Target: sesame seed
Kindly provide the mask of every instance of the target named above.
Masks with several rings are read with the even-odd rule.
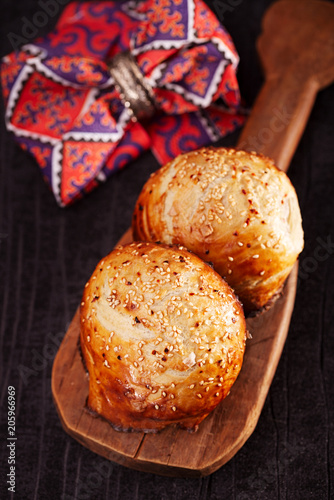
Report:
[[[259,258],[259,254],[256,254],[251,257],[254,259],[255,259]]]
[[[176,410],[176,407],[174,406],[173,405],[172,409],[175,413]]]
[[[160,408],[158,404],[155,404],[155,409],[158,410]]]
[[[198,392],[197,397],[201,399],[202,397],[203,396],[199,393]]]

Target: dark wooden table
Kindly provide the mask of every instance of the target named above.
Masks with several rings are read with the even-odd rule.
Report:
[[[158,166],[152,155],[148,152],[74,206],[64,209],[58,207],[44,182],[35,162],[18,147],[5,129],[1,106],[0,252],[1,417],[0,497],[21,499],[172,500],[321,499],[334,498],[334,266],[334,85],[319,93],[307,127],[288,171],[299,197],[305,234],[305,249],[300,259],[299,282],[295,307],[285,348],[255,432],[233,459],[211,476],[200,479],[170,478],[134,471],[99,457],[72,439],[64,432],[53,404],[51,390],[51,371],[53,358],[79,303],[83,287],[99,259],[108,253],[129,226],[135,201],[144,182]],[[241,58],[238,75],[241,91],[247,106],[251,106],[263,80],[255,49],[255,41],[259,33],[261,16],[272,1],[218,0],[210,3],[232,36]],[[11,32],[19,34],[25,18],[32,19],[39,7],[31,0],[1,0],[1,56],[12,50],[7,35]],[[7,430],[7,386],[14,386],[16,394],[16,493],[11,495],[6,486],[10,449],[6,446]],[[219,142],[224,145],[235,145],[238,132]],[[57,16],[50,17],[48,25],[38,30],[41,35],[54,24]]]

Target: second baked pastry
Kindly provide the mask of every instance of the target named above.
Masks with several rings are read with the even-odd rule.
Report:
[[[287,175],[276,167],[270,159],[248,152],[224,148],[203,148],[197,151],[181,155],[155,172],[146,183],[138,199],[133,216],[133,233],[135,239],[183,244],[203,259],[212,262],[216,271],[224,277],[239,297],[247,313],[262,309],[278,293],[303,248],[303,234],[300,211],[296,193]]]

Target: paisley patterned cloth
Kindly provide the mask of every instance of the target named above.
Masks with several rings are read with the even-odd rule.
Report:
[[[235,73],[238,62],[238,56],[229,35],[202,0],[145,0],[135,3],[131,0],[122,2],[103,1],[77,2],[70,3],[63,12],[54,31],[4,58],[2,62],[2,86],[6,109],[6,126],[14,134],[20,145],[35,157],[60,206],[69,204],[91,190],[113,173],[150,148],[160,163],[164,163],[180,153],[206,145],[232,131],[243,123],[243,117],[240,113],[240,96]],[[156,114],[149,122],[134,122],[128,109],[123,103],[107,64],[117,53],[129,50],[135,58],[137,64],[153,91]]]

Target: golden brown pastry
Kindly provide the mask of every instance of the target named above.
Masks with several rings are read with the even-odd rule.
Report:
[[[241,300],[247,313],[261,309],[278,293],[303,247],[303,234],[300,211],[296,193],[287,175],[275,167],[270,159],[254,153],[224,148],[203,148],[197,151],[181,155],[155,172],[146,183],[138,199],[133,216],[133,229],[134,239],[152,241],[158,240],[168,244],[175,243],[182,244],[206,261],[211,261],[216,271],[225,278]]]
[[[117,248],[99,263],[85,288],[81,305],[81,326],[80,341],[83,358],[89,374],[89,387],[88,408],[105,418],[118,430],[158,431],[168,425],[176,423],[185,428],[192,430],[206,417],[229,392],[241,368],[245,346],[246,327],[242,307],[225,281],[206,263],[182,247],[161,245],[141,242]]]

